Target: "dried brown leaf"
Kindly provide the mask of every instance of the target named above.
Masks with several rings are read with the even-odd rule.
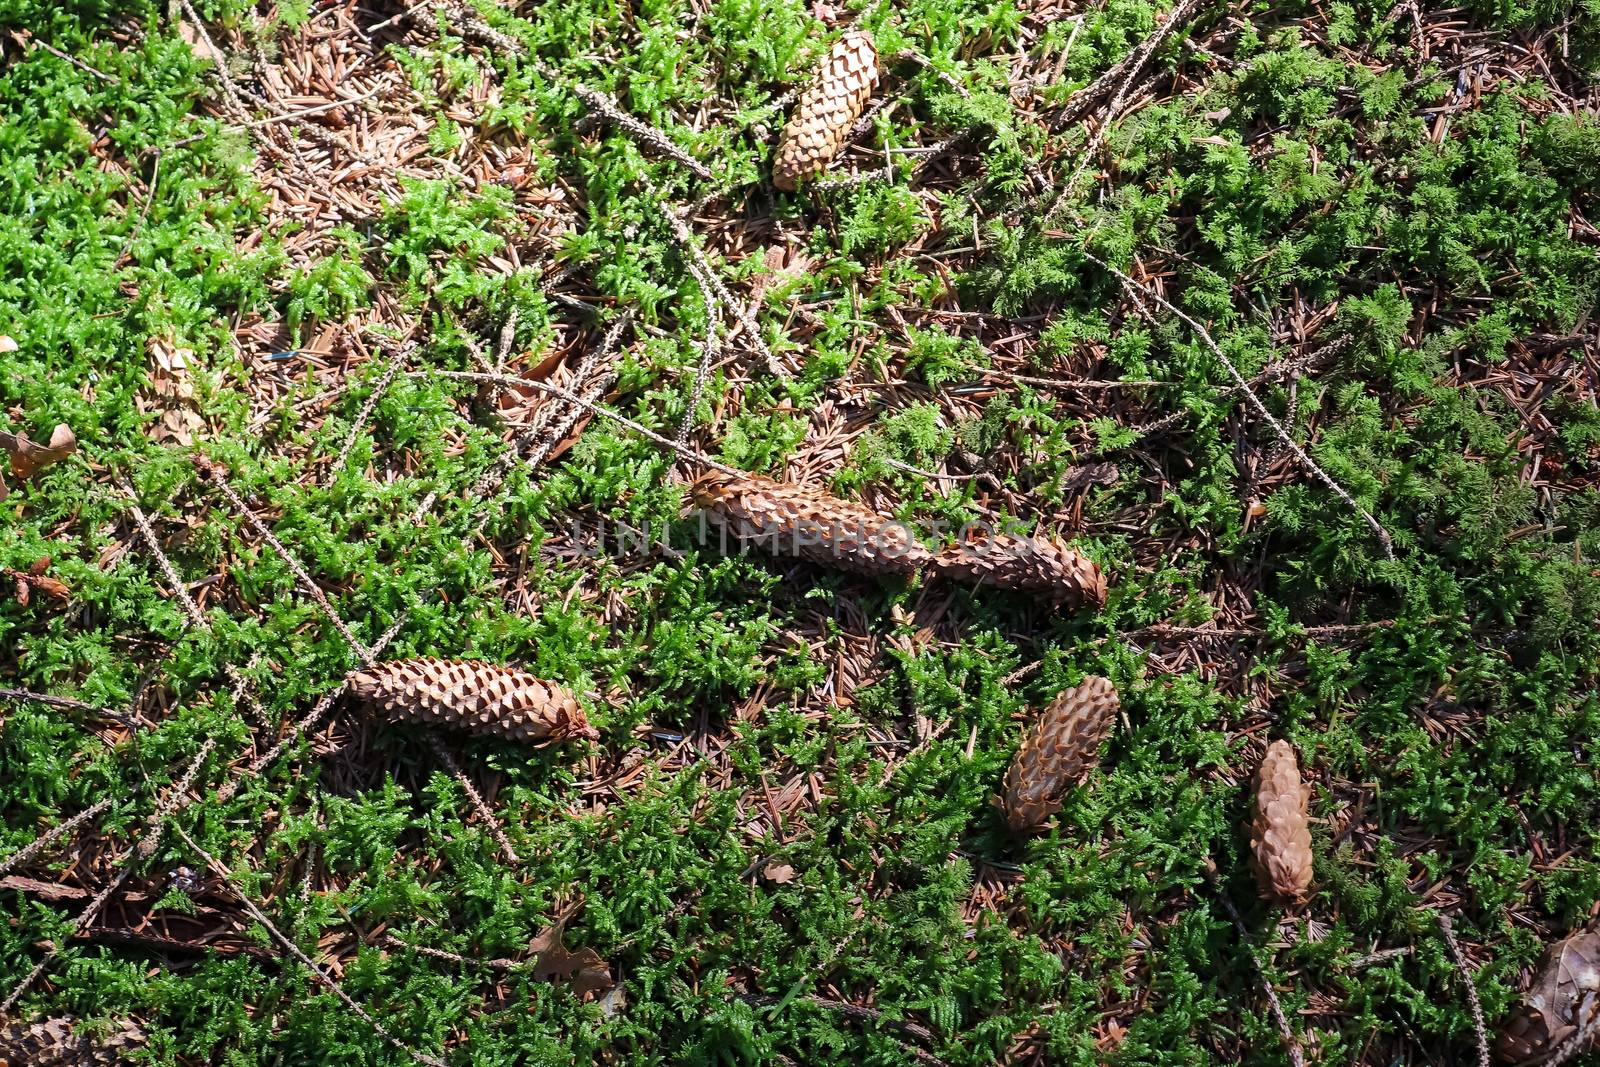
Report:
[[[1591,924],[1550,947],[1543,969],[1534,980],[1528,992],[1501,1031],[1496,1044],[1497,1054],[1505,1060],[1519,1062],[1548,1055],[1578,1034],[1579,1027],[1595,1024],[1600,1018],[1600,925]]]
[[[530,946],[537,955],[532,971],[535,978],[542,980],[566,980],[580,997],[591,993],[608,991],[616,984],[611,976],[609,966],[593,948],[585,947],[573,952],[568,950],[563,943],[564,923],[557,923],[539,934]]]
[[[76,450],[77,442],[72,430],[65,423],[55,426],[48,444],[42,445],[32,441],[24,434],[13,434],[0,432],[0,448],[8,453],[13,472],[18,478],[26,480],[39,471],[68,457]]]
[[[797,873],[791,865],[779,863],[771,863],[762,868],[763,877],[776,884],[789,884],[795,880]]]

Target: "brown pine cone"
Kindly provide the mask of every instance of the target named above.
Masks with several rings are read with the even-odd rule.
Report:
[[[778,555],[788,555],[865,574],[912,574],[929,563],[932,556],[904,523],[884,517],[864,507],[802,485],[783,483],[755,474],[735,476],[713,471],[695,480],[689,491],[690,501],[716,519],[737,539],[761,546]]]
[[[145,1035],[136,1025],[126,1021],[112,1025],[104,1037],[78,1033],[74,1021],[65,1017],[39,1020],[31,1023],[11,1023],[0,1027],[0,1067],[111,1067],[124,1061],[123,1054],[145,1044]]]
[[[821,174],[840,149],[878,83],[877,52],[872,36],[864,31],[845,34],[833,46],[815,79],[802,94],[796,109],[783,130],[773,164],[773,185],[781,190],[794,191],[798,182]]]
[[[1518,1062],[1551,1055],[1576,1036],[1580,1028],[1586,1025],[1593,1029],[1600,1021],[1600,925],[1591,924],[1550,947],[1544,968],[1497,1038],[1496,1051],[1502,1059]],[[1584,1045],[1595,1047],[1592,1036]]]
[[[1312,879],[1313,857],[1308,817],[1311,789],[1301,781],[1296,751],[1287,741],[1277,740],[1270,744],[1258,770],[1256,799],[1251,826],[1252,864],[1263,895],[1282,901],[1304,900]]]
[[[517,742],[551,743],[572,737],[598,738],[572,692],[518,669],[476,661],[457,661],[429,657],[380,663],[347,676],[350,694],[371,706],[393,722],[448,727]]]
[[[1005,781],[1004,807],[1009,826],[1019,834],[1032,831],[1062,807],[1067,790],[1086,776],[1098,761],[1100,746],[1110,730],[1119,708],[1118,694],[1109,679],[1089,675],[1077,686],[1061,693],[1043,710],[1030,734],[1024,740],[1010,766]]]
[[[934,562],[936,568],[950,578],[967,584],[996,587],[1042,594],[1057,603],[1103,606],[1107,591],[1106,579],[1099,565],[1053,536],[1020,537],[1007,534],[995,534],[981,539],[955,544],[939,553]]]

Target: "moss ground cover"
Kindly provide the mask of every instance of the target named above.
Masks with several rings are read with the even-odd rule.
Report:
[[[41,442],[65,422],[78,450],[24,479],[10,468],[0,512],[0,594],[0,684],[64,701],[0,701],[0,979],[15,1014],[137,1021],[149,1064],[873,1063],[1452,1063],[1475,1056],[1474,1024],[1436,916],[1450,915],[1491,1025],[1509,1012],[1544,946],[1590,918],[1600,897],[1597,624],[1600,613],[1600,347],[1597,343],[1600,41],[1594,4],[1084,4],[910,0],[873,6],[737,0],[403,7],[328,0],[184,3],[0,0],[0,335],[0,429]],[[975,521],[1064,536],[1106,569],[1109,601],[1095,612],[930,577],[874,578],[702,542],[682,498],[697,456],[828,490],[899,518],[934,542]],[[578,692],[601,739],[536,749],[388,726],[329,696],[372,647],[380,659],[432,655],[515,664]],[[1115,681],[1123,709],[1097,769],[1040,836],[1014,838],[993,802],[1032,710],[1091,673]],[[769,160],[794,92],[840,32],[870,30],[884,67],[874,105],[828,176],[792,194],[772,190]],[[1314,891],[1296,908],[1259,903],[1245,857],[1249,778],[1269,739],[1290,740],[1313,787]],[[1236,385],[1226,361],[1339,493],[1315,476]],[[92,816],[33,853],[38,837],[87,810]],[[1267,983],[1288,1016],[1286,1041],[1261,990]]]

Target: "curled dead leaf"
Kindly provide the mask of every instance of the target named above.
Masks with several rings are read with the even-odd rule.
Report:
[[[539,934],[529,947],[537,954],[532,972],[536,979],[566,980],[580,997],[609,990],[616,984],[611,976],[609,966],[592,947],[584,947],[572,953],[563,944],[563,923],[557,923]]]
[[[8,453],[12,470],[18,478],[27,479],[39,471],[66,458],[76,450],[76,438],[69,426],[63,423],[55,427],[47,444],[41,445],[31,440],[24,434],[13,434],[0,432],[0,448]]]
[[[45,574],[50,562],[50,557],[46,556],[38,560],[26,571],[5,568],[4,572],[15,582],[15,596],[19,605],[26,607],[30,602],[32,592],[36,591],[53,599],[64,601],[70,599],[70,588],[64,583]]]

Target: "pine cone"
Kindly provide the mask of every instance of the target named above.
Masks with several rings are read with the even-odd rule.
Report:
[[[28,1023],[13,1023],[0,1027],[0,1067],[111,1067],[124,1061],[123,1053],[144,1045],[145,1037],[141,1029],[129,1022],[115,1023],[105,1037],[77,1034],[75,1022],[68,1018],[51,1018]]]
[[[980,586],[989,586],[1043,594],[1056,603],[1103,605],[1107,591],[1106,578],[1098,565],[1054,536],[1020,537],[1007,534],[996,534],[981,539],[953,545],[941,552],[934,560],[935,567],[953,580]]]
[[[864,507],[797,484],[783,483],[755,474],[735,476],[713,471],[697,479],[690,487],[690,501],[717,519],[738,539],[762,545],[776,554],[796,556],[804,559],[865,574],[911,574],[928,564],[933,557],[904,523],[884,517]]]
[[[820,175],[840,149],[878,83],[877,52],[872,36],[864,31],[845,34],[834,45],[814,80],[803,93],[798,105],[782,133],[773,165],[773,186],[792,192],[799,181]]]
[[[1020,834],[1033,830],[1062,807],[1066,791],[1087,775],[1099,759],[1099,748],[1110,730],[1119,707],[1118,694],[1109,679],[1089,675],[1077,686],[1061,693],[1045,709],[1013,759],[1005,780],[1004,810],[1011,829]]]
[[[1308,815],[1311,790],[1301,779],[1295,749],[1286,741],[1278,740],[1270,744],[1258,770],[1256,799],[1251,828],[1252,863],[1263,895],[1283,901],[1303,900],[1311,885],[1313,861]]]
[[[1600,925],[1592,924],[1552,946],[1547,955],[1544,969],[1498,1037],[1495,1050],[1502,1059],[1519,1062],[1552,1054],[1586,1025],[1593,1027],[1600,1021]],[[1592,1037],[1586,1044],[1595,1047]]]
[[[426,657],[378,664],[347,676],[350,693],[394,722],[447,727],[518,742],[552,743],[574,736],[597,738],[572,692],[518,669],[475,661],[457,661]]]

